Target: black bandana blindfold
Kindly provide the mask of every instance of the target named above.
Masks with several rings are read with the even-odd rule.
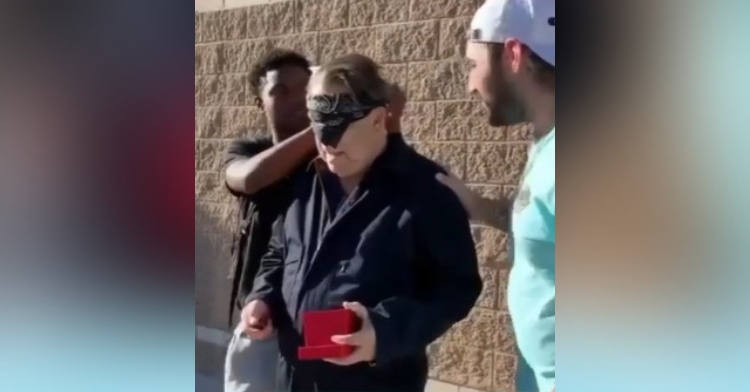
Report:
[[[366,98],[358,99],[346,94],[333,94],[329,95],[316,95],[308,97],[307,104],[308,111],[311,119],[311,125],[316,136],[321,143],[335,148],[343,136],[349,126],[353,123],[362,119],[371,113],[375,108],[385,106],[387,102],[381,102]]]

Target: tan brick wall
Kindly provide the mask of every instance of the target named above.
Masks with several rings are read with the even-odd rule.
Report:
[[[240,136],[238,126],[247,125],[256,130],[266,131],[261,114],[249,105],[248,75],[251,65],[268,49],[278,46],[299,50],[318,63],[347,52],[356,51],[372,56],[383,65],[387,76],[404,87],[409,100],[404,119],[404,132],[419,151],[449,165],[456,174],[486,195],[497,195],[511,191],[521,172],[526,152],[527,127],[492,129],[486,125],[486,114],[480,103],[471,99],[466,90],[466,68],[462,59],[466,26],[479,0],[289,0],[248,7],[196,13],[195,79],[196,121],[196,221],[204,245],[196,262],[196,324],[222,328],[225,323],[228,269],[226,239],[232,226],[232,206],[222,187],[221,175],[218,171],[221,154],[228,140]],[[511,391],[515,364],[514,343],[505,303],[506,272],[505,236],[491,228],[473,227],[486,288],[473,313],[431,348],[431,378],[443,383],[433,383],[434,389],[458,390],[457,384],[464,389]]]

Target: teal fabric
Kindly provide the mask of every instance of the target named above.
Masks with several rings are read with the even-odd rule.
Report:
[[[521,355],[534,373],[539,391],[548,392],[554,387],[555,375],[555,162],[555,129],[537,141],[531,147],[526,168],[519,191],[513,206],[512,225],[513,247],[513,265],[509,276],[508,303]]]

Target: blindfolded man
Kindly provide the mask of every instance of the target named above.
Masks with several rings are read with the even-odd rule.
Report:
[[[279,389],[295,391],[423,391],[427,380],[427,346],[469,313],[482,289],[474,245],[464,209],[455,195],[433,180],[440,167],[418,154],[406,145],[400,134],[387,132],[389,86],[380,76],[378,67],[369,57],[349,55],[325,64],[312,76],[308,89],[307,106],[318,154],[306,169],[295,176],[293,200],[284,217],[275,223],[269,253],[262,259],[260,272],[248,300],[247,315],[251,321],[250,336],[257,339],[269,338],[276,331],[282,356]],[[319,361],[299,361],[297,354],[302,343],[303,315],[309,311],[342,308],[352,310],[362,322],[362,328],[354,333],[331,337],[332,343],[355,346],[350,356]]]
[[[235,309],[246,309],[247,300],[260,265],[260,260],[267,250],[273,222],[285,211],[291,200],[291,177],[294,172],[302,170],[317,153],[316,145],[306,106],[306,91],[312,68],[308,60],[298,53],[283,49],[277,49],[270,52],[254,66],[250,76],[251,90],[255,96],[255,103],[265,116],[270,136],[237,139],[229,146],[226,162],[226,178],[228,190],[240,201],[240,221],[234,240],[233,260],[234,264],[232,299],[230,314],[232,320]],[[274,389],[277,351],[275,339],[251,341],[248,337],[249,319],[245,310],[239,321],[227,353],[225,376],[225,391],[232,392],[267,391]],[[400,120],[404,104],[404,95],[397,86],[391,85],[386,127],[390,133],[400,133]],[[260,130],[249,130],[253,133],[261,133]]]

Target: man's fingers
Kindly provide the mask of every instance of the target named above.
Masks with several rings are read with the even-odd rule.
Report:
[[[334,343],[341,345],[354,345],[352,341],[352,335],[335,335],[331,337],[331,341]]]
[[[357,331],[357,333],[346,335],[335,335],[331,337],[331,341],[337,344],[342,345],[357,346],[357,347],[361,346],[365,343],[365,339],[363,333]]]
[[[269,319],[261,319],[254,317],[250,317],[245,324],[247,329],[262,330],[269,328],[272,328],[272,321]]]
[[[263,329],[267,326],[267,322],[264,322],[264,321],[254,317],[250,317],[247,323],[247,324],[249,328],[258,329]]]
[[[446,172],[445,175],[449,177],[453,176],[452,175],[452,172],[450,168],[447,164],[440,162],[436,162],[440,168],[441,168]]]
[[[250,325],[246,325],[245,330],[246,333],[251,339],[264,340],[271,336],[274,329],[270,321],[265,324],[264,328],[255,328]]]
[[[445,186],[455,191],[456,190],[460,189],[459,187],[458,180],[450,174],[447,175],[442,173],[437,173],[436,176],[437,181],[444,185]]]
[[[272,332],[269,328],[269,330],[265,330],[261,331],[254,330],[246,331],[248,336],[250,339],[259,340],[265,340],[267,339],[271,336]]]
[[[343,306],[347,309],[353,311],[359,318],[364,320],[369,318],[369,314],[367,309],[364,306],[357,302],[344,302]]]

